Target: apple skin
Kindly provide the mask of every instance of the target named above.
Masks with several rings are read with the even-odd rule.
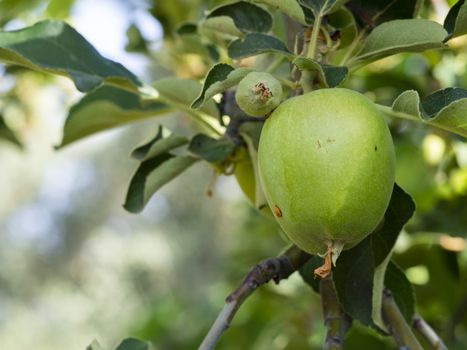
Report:
[[[252,116],[264,116],[269,113],[280,104],[283,92],[281,83],[276,78],[270,74],[265,72],[251,72],[242,79],[238,85],[235,97],[238,105],[243,111]]]
[[[247,150],[244,148],[240,148],[237,152],[235,163],[236,164],[234,173],[237,181],[242,191],[248,199],[253,206],[255,203],[256,192],[255,175],[253,165],[250,157]]]
[[[369,99],[355,91],[339,88],[317,90],[288,100],[281,104],[266,121],[261,134],[258,155],[260,180],[270,207],[280,225],[292,242],[305,251],[312,254],[325,254],[328,247],[336,246],[345,249],[351,248],[373,231],[383,218],[389,203],[395,179],[395,152],[390,132],[381,114]]]

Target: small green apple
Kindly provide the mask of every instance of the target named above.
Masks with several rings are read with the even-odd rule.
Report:
[[[381,221],[388,206],[395,179],[395,156],[393,142],[388,128],[382,116],[371,101],[359,93],[348,89],[334,88],[317,90],[285,101],[266,120],[260,139],[258,158],[260,179],[269,205],[286,234],[299,248],[312,254],[319,254],[338,255],[342,249],[351,248],[373,231]]]
[[[239,84],[235,95],[238,106],[246,113],[253,116],[265,116],[280,104],[282,96],[282,87],[280,82],[270,74],[265,72],[251,72],[242,79]]]

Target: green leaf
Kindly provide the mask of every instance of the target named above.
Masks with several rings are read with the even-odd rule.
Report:
[[[425,123],[432,126],[449,131],[467,138],[467,90],[460,88],[446,88],[448,89],[439,90],[428,96],[421,102],[418,92],[411,90],[406,91],[397,97],[392,106],[391,110],[397,113],[402,113],[401,117],[407,116]],[[391,111],[386,112],[391,116]],[[385,107],[381,110],[385,112]]]
[[[387,268],[385,278],[385,286],[391,291],[396,302],[402,314],[408,323],[411,324],[415,310],[415,296],[413,286],[407,278],[405,274],[394,262],[390,262]]]
[[[303,57],[298,57],[291,62],[298,67],[300,70],[313,71],[317,73],[320,81],[327,87],[332,88],[338,86],[346,77],[348,72],[348,68],[344,66],[334,66],[323,64],[311,59]]]
[[[225,138],[217,139],[212,138],[204,134],[197,134],[192,139],[188,148],[190,152],[200,157],[209,162],[214,163],[218,163],[227,160],[230,155],[235,151],[235,144],[231,141]]]
[[[381,318],[382,292],[384,288],[386,269],[391,257],[393,248],[400,233],[403,227],[409,220],[412,216],[415,210],[415,205],[411,197],[395,183],[389,205],[384,217],[384,223],[369,236],[374,257],[375,274],[373,282],[373,289],[372,310],[373,320],[380,328],[385,329],[385,326]]]
[[[220,45],[221,46],[225,46],[226,42],[230,42],[230,41],[240,37],[244,36],[243,32],[235,26],[235,24],[232,18],[227,16],[219,16],[217,17],[207,18],[200,23],[199,30],[199,34],[205,37],[211,41]]]
[[[389,205],[384,216],[384,223],[370,235],[372,248],[374,255],[374,259],[375,267],[382,263],[387,256],[392,250],[399,234],[403,227],[412,216],[415,210],[415,205],[411,197],[402,189],[395,183]]]
[[[125,202],[124,207],[128,212],[137,213],[142,211],[151,197],[156,191],[186,170],[195,163],[198,159],[188,156],[175,156],[168,153],[164,153],[150,159],[143,161],[138,168],[130,183]]]
[[[133,52],[146,53],[148,52],[148,45],[139,28],[135,24],[131,24],[128,28],[126,32],[127,42],[125,46],[125,50],[129,52]]]
[[[85,92],[92,90],[105,82],[122,87],[135,90],[141,84],[133,74],[120,64],[102,57],[90,43],[68,24],[60,21],[44,21],[20,30],[8,32],[0,32],[0,60],[8,64],[14,64],[45,72],[69,76],[74,82],[78,90]]]
[[[384,277],[387,263],[389,262],[391,253],[398,236],[403,227],[413,214],[415,207],[411,197],[395,184],[389,205],[384,216],[384,222],[371,234],[353,248],[342,252],[333,271],[333,277],[338,295],[345,311],[365,325],[376,325],[384,327],[379,317]]]
[[[200,83],[195,80],[175,77],[169,77],[157,81],[153,84],[160,96],[159,95],[160,100],[172,106],[189,113],[192,113],[191,108],[192,101],[196,99],[202,87]],[[219,118],[219,110],[214,101],[210,100],[205,102],[199,109],[207,115],[217,119]]]
[[[445,89],[436,91],[424,99],[421,104],[421,108],[424,116],[428,118],[432,118],[438,114],[444,107],[449,105],[454,102],[461,99],[467,98],[467,90],[465,89],[452,87]]]
[[[207,18],[211,18],[221,16],[226,16],[231,18],[237,28],[245,32],[267,32],[271,30],[272,26],[272,17],[267,11],[260,7],[244,1],[239,1],[232,3],[218,6],[207,15]]]
[[[432,49],[445,47],[443,41],[447,35],[446,30],[439,24],[433,21],[422,19],[407,19],[405,20],[396,20],[383,23],[374,29],[365,40],[362,49],[352,61],[357,63],[362,61],[369,62],[373,61],[402,52],[420,52]]]
[[[248,149],[249,154],[252,162],[255,179],[255,201],[254,206],[259,210],[268,212],[269,209],[266,198],[261,185],[260,180],[258,164],[258,155],[259,141],[261,133],[262,128],[265,123],[257,122],[246,122],[241,125],[239,129],[239,133],[242,138],[246,144]]]
[[[339,49],[347,48],[353,41],[358,33],[358,29],[356,21],[351,11],[345,7],[343,7],[332,13],[328,15],[329,24],[333,27],[340,32],[339,45]]]
[[[175,109],[182,110],[190,114],[194,112],[188,107],[196,96],[201,87],[198,82],[190,79],[174,78],[169,77],[158,81],[154,83],[156,97],[145,99],[140,95],[117,87],[104,85],[84,96],[78,103],[71,107],[65,123],[62,141],[58,147],[60,148],[89,135],[115,127],[168,113]],[[208,101],[200,110],[208,116],[218,117],[219,110],[213,101]]]
[[[363,10],[360,4],[363,4],[363,2],[352,1],[347,3],[347,7],[354,13],[356,17],[360,17],[361,20],[364,21],[371,26],[377,25],[389,21],[399,19],[408,19],[417,17],[422,1],[420,0],[365,0]]]
[[[316,16],[322,16],[330,12],[336,7],[342,3],[344,1],[334,0],[298,0],[299,4],[300,4],[305,7],[310,9],[315,15]]]
[[[338,297],[345,312],[354,319],[359,321],[366,325],[372,325],[372,298],[374,267],[374,259],[371,247],[371,240],[365,239],[355,247],[349,250],[343,251],[340,255],[336,266],[333,270],[333,278]]]
[[[71,9],[75,2],[75,0],[51,0],[48,5],[46,11],[47,17],[52,18],[65,18],[69,17],[71,10]]]
[[[288,56],[293,56],[284,43],[276,37],[260,33],[249,33],[242,39],[238,39],[234,41],[230,44],[228,48],[228,52],[229,56],[233,59],[239,59],[243,58],[257,55],[263,53],[269,52],[282,54]]]
[[[465,3],[465,0],[459,0],[450,10],[447,15],[443,24],[449,35],[447,39],[449,39],[463,35],[467,34],[467,3]]]
[[[104,85],[84,96],[78,103],[71,107],[64,126],[63,136],[59,148],[63,147],[77,140],[95,133],[132,122],[149,118],[169,112],[171,109],[167,104],[156,101],[151,102],[143,100],[138,94],[112,86]]]
[[[192,34],[188,34],[178,35],[175,37],[172,55],[179,56],[177,55],[193,54],[201,56],[205,60],[209,60],[211,57],[211,53],[209,49],[202,39],[199,34],[196,33]]]
[[[148,343],[134,338],[127,338],[120,343],[115,350],[147,350],[150,348],[149,347]]]
[[[372,303],[372,319],[375,325],[385,332],[389,333],[382,316],[382,309],[383,293],[385,285],[384,281],[387,267],[391,259],[391,253],[386,256],[386,257],[382,263],[375,267],[375,272],[373,278]]]
[[[205,101],[210,99],[217,94],[222,92],[236,85],[249,73],[254,70],[242,67],[236,69],[228,64],[220,63],[211,68],[206,77],[203,87],[199,96],[191,105],[192,108],[199,108],[204,105]]]
[[[251,0],[251,2],[265,4],[277,9],[282,12],[286,14],[301,24],[306,25],[307,23],[304,13],[302,9],[296,0]]]
[[[91,344],[86,347],[86,350],[103,350],[102,346],[101,346],[97,340],[94,340]]]
[[[197,34],[197,32],[198,28],[196,23],[188,22],[186,23],[184,23],[181,25],[176,29],[176,33],[180,35],[191,34]]]
[[[4,120],[3,116],[0,115],[0,141],[3,140],[13,144],[19,147],[19,148],[23,148],[21,143],[13,132],[6,124]]]
[[[162,126],[159,126],[157,134],[148,142],[134,149],[131,153],[131,157],[132,157],[141,161],[144,161],[179,147],[188,143],[190,141],[185,137],[172,134],[164,137],[164,130]]]

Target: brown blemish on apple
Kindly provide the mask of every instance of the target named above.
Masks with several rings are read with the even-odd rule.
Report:
[[[279,218],[282,217],[283,213],[282,215],[282,210],[276,205],[275,204],[274,212],[275,216]]]

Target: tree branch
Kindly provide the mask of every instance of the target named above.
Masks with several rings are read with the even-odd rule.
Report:
[[[215,347],[224,331],[228,329],[233,318],[240,307],[247,298],[260,286],[272,280],[277,284],[282,280],[287,278],[302,266],[309,260],[310,255],[302,251],[295,246],[291,246],[284,254],[278,257],[265,260],[256,265],[246,276],[240,286],[226,298],[226,303],[198,349],[199,350],[211,350]]]
[[[324,323],[326,327],[326,331],[325,340],[323,346],[323,350],[339,350],[343,349],[344,343],[344,337],[351,324],[351,319],[346,315],[344,313],[340,306],[332,279],[332,274],[320,280],[320,291],[322,308]]]
[[[448,350],[446,346],[442,340],[438,335],[426,321],[419,315],[415,315],[412,326],[416,330],[424,337],[434,350]]]
[[[390,290],[384,289],[383,293],[382,308],[383,319],[388,329],[394,338],[399,347],[405,347],[410,350],[423,350],[423,349],[404,318],[395,301]]]

